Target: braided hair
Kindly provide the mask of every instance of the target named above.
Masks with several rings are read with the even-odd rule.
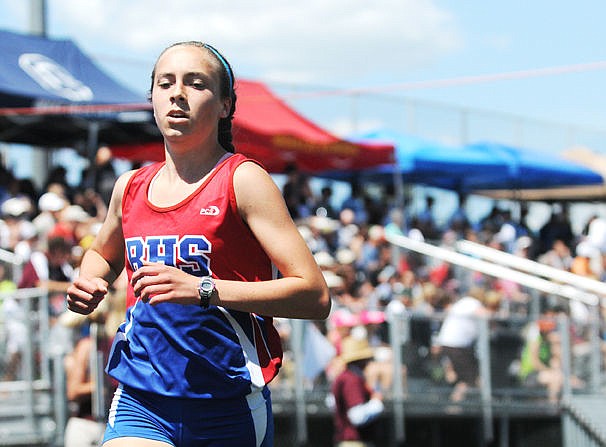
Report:
[[[186,41],[173,44],[164,49],[160,56],[169,49],[178,46],[192,46],[203,49],[218,62],[220,81],[220,94],[222,99],[231,98],[231,105],[229,113],[227,117],[219,119],[218,126],[218,140],[220,145],[229,152],[235,153],[235,148],[233,144],[232,125],[233,118],[236,108],[237,97],[234,87],[235,82],[233,72],[230,65],[220,52],[210,45],[199,41]],[[151,98],[151,90],[153,89],[155,74],[155,65],[151,77],[151,85],[149,97]]]

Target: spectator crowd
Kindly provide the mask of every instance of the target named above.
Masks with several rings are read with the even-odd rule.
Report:
[[[527,226],[524,205],[518,219],[513,219],[511,210],[495,206],[488,215],[473,223],[467,217],[464,197],[460,197],[459,206],[445,224],[438,225],[433,208],[440,205],[429,195],[422,211],[413,215],[398,207],[389,187],[379,197],[367,193],[361,185],[352,184],[350,198],[335,204],[329,182],[315,195],[307,177],[291,166],[282,190],[287,207],[323,272],[333,298],[333,310],[327,322],[315,322],[316,327],[334,350],[334,357],[312,381],[333,382],[345,368],[339,358],[344,341],[351,344],[350,338],[367,340],[374,354],[364,369],[370,385],[378,393],[387,393],[394,379],[387,324],[390,314],[405,312],[428,319],[411,327],[414,356],[405,358],[405,372],[415,369],[420,356],[425,360],[424,373],[433,378],[438,377],[453,385],[452,399],[461,400],[477,378],[477,371],[469,367],[472,347],[477,335],[460,321],[482,314],[500,318],[528,317],[530,313],[530,291],[511,281],[474,272],[463,272],[450,264],[397,248],[386,241],[386,234],[398,234],[450,248],[460,238],[472,241],[557,268],[595,279],[605,280],[606,220],[598,216],[592,217],[579,235],[573,232],[566,205],[555,205],[550,219],[537,232]],[[65,292],[77,272],[80,258],[92,241],[105,216],[112,186],[116,178],[107,151],[101,150],[96,164],[83,174],[81,184],[76,187],[68,185],[65,168],[57,167],[51,171],[41,191],[28,179],[17,179],[5,168],[0,175],[0,248],[17,256],[23,266],[21,275],[14,282],[4,267],[0,291],[8,291],[17,288],[43,287],[49,291],[49,314],[51,325],[61,322],[66,312]],[[581,331],[588,318],[587,308],[580,304],[563,303],[551,297],[544,297],[542,309],[546,312],[557,308],[571,316]],[[542,364],[525,357],[520,378],[530,377],[544,384],[562,379],[540,371],[549,368],[550,359],[542,353]],[[5,381],[17,377],[21,333],[17,330],[10,331],[15,338],[8,343],[3,373]],[[7,325],[19,311],[14,302],[6,299],[2,303],[3,320]],[[449,321],[447,329],[430,318],[437,315],[458,315],[458,320]],[[71,332],[70,346],[75,347],[87,333],[82,330]],[[287,347],[289,335],[288,322],[277,321]],[[530,332],[536,341],[542,333],[537,327]],[[559,389],[551,387],[549,396],[554,399]],[[125,284],[119,283],[114,286],[119,290]],[[552,346],[551,359],[557,350]]]

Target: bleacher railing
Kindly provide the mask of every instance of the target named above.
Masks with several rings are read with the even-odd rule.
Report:
[[[476,254],[471,256],[398,236],[388,236],[389,241],[401,249],[410,250],[472,270],[509,279],[541,293],[580,301],[593,309],[582,340],[570,340],[570,320],[562,316],[558,321],[558,330],[563,341],[563,362],[564,378],[560,403],[549,403],[544,390],[529,388],[518,382],[513,366],[518,357],[525,325],[535,317],[478,319],[479,337],[476,346],[480,375],[478,387],[471,392],[468,400],[454,404],[449,399],[451,385],[435,375],[441,367],[430,354],[431,339],[418,340],[418,324],[429,326],[436,332],[445,316],[440,314],[420,315],[409,309],[397,314],[390,314],[387,324],[391,354],[392,386],[384,392],[389,416],[392,420],[394,446],[406,440],[405,419],[416,413],[438,414],[453,411],[476,416],[482,425],[484,441],[492,441],[495,433],[493,423],[498,414],[549,413],[557,416],[574,395],[599,393],[603,379],[603,356],[601,350],[601,326],[599,290],[563,284],[565,278],[557,283],[531,271],[524,272],[483,260]],[[28,289],[1,293],[0,299],[3,303],[12,302],[22,310],[21,317],[11,317],[25,328],[25,335],[17,377],[7,379],[6,366],[9,359],[5,348],[0,354],[1,368],[0,393],[8,397],[0,402],[0,445],[60,445],[67,417],[63,362],[64,351],[58,344],[49,323],[48,299],[44,289]],[[286,344],[286,364],[277,381],[271,384],[275,414],[285,414],[295,419],[296,445],[305,445],[308,440],[307,418],[311,414],[324,412],[327,417],[332,413],[325,400],[330,385],[327,380],[310,381],[305,370],[305,346],[310,322],[290,319],[291,335]],[[8,325],[3,306],[0,321],[0,335],[6,338]],[[574,373],[585,381],[581,389],[573,389],[570,379]],[[507,446],[508,431],[501,429],[499,443]]]

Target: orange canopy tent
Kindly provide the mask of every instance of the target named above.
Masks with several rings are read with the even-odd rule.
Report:
[[[262,163],[269,172],[276,173],[283,172],[288,164],[295,164],[299,170],[310,173],[333,170],[355,171],[374,166],[393,163],[394,159],[394,146],[389,143],[354,143],[339,138],[324,130],[299,114],[274,94],[262,83],[244,80],[239,80],[236,85],[237,105],[233,123],[233,133],[236,150]],[[164,149],[161,141],[134,144],[112,145],[111,149],[115,157],[141,161],[160,161],[164,159]]]

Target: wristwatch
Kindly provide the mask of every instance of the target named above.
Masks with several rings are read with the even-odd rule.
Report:
[[[202,277],[198,286],[198,291],[200,299],[200,306],[205,309],[209,307],[210,298],[215,290],[215,283],[212,277],[208,276]]]

